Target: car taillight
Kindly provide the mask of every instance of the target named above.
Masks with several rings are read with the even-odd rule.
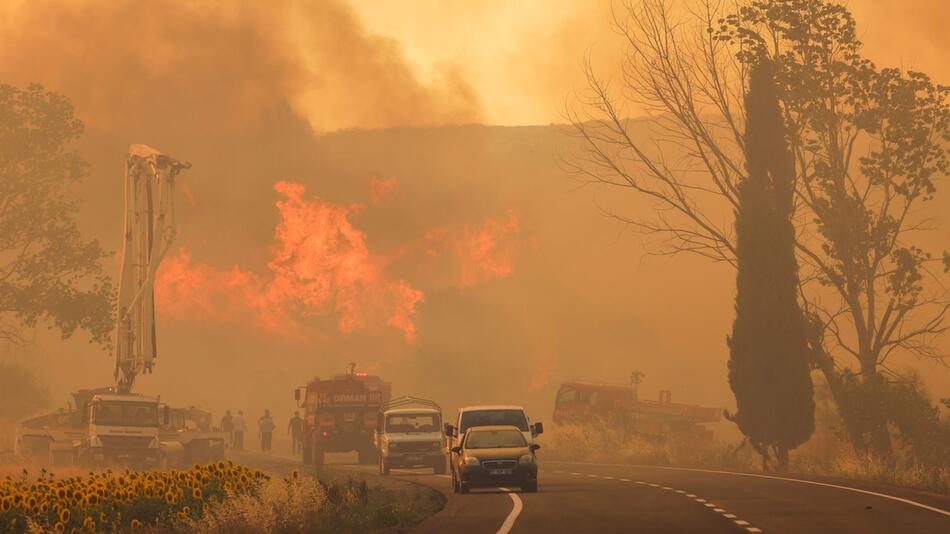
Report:
[[[329,434],[328,431],[323,431],[321,434],[323,438],[327,438]]]

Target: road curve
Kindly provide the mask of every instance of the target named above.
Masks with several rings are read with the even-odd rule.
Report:
[[[413,533],[483,533],[487,534],[552,533],[632,533],[803,533],[905,534],[950,532],[950,497],[859,482],[785,478],[724,471],[542,461],[538,494],[510,493],[504,489],[473,490],[469,495],[453,494],[449,477],[430,474],[430,470],[393,470],[393,478],[424,484],[441,492],[447,497],[445,508],[416,527]],[[375,470],[369,466],[333,465],[331,469],[354,470],[370,476]]]

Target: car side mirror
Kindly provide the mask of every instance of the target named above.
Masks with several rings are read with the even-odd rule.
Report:
[[[541,445],[536,443],[533,443],[529,445],[529,449],[532,451],[536,451],[540,449],[541,447]]]
[[[451,447],[451,452],[456,454],[460,454],[462,450],[461,446]]]
[[[538,422],[533,425],[533,433],[534,435],[538,435],[543,434],[544,430],[543,424],[540,422]]]
[[[294,390],[294,399],[297,401],[299,401],[301,397],[300,389],[299,388]]]

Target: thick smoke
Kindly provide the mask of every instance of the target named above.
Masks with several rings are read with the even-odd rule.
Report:
[[[347,4],[339,0],[307,1],[230,2],[53,0],[14,3],[0,9],[0,77],[8,82],[38,81],[70,97],[89,127],[147,132],[159,125],[175,124],[184,129],[200,129],[204,135],[214,135],[259,122],[289,107],[318,131],[344,128],[447,124],[478,121],[481,113],[477,96],[456,68],[448,68],[425,83],[419,80],[395,41],[368,33]]]

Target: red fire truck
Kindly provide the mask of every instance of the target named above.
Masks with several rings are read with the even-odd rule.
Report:
[[[620,430],[627,434],[637,434],[647,437],[664,437],[672,435],[684,435],[696,438],[711,439],[712,433],[701,424],[719,421],[721,412],[719,408],[673,403],[671,392],[667,390],[661,391],[657,401],[639,399],[635,387],[584,381],[571,381],[561,385],[557,394],[553,419],[556,424],[581,424],[598,423]]]
[[[315,378],[306,385],[295,389],[295,398],[304,412],[302,459],[304,464],[322,466],[326,452],[357,452],[360,464],[371,464],[378,461],[373,439],[380,407],[391,399],[391,383],[383,381],[380,377],[356,371],[356,365],[351,363],[346,373],[329,379]]]

